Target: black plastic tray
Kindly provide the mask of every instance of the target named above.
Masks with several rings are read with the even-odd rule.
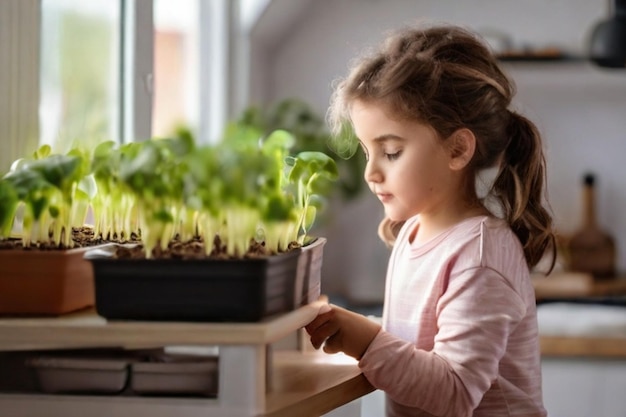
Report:
[[[93,263],[96,307],[98,314],[108,319],[152,320],[161,321],[207,321],[256,322],[268,316],[293,310],[297,302],[295,298],[300,289],[295,289],[300,249],[296,249],[286,253],[266,258],[234,260],[113,259],[99,258],[88,259]]]

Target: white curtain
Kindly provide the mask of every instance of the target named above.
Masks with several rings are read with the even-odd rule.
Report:
[[[0,5],[0,72],[0,176],[8,171],[12,161],[35,150],[39,142],[39,119],[38,115],[39,99],[39,59],[40,31],[40,0],[1,0]]]

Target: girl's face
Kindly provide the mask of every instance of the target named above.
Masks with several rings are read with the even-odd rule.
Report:
[[[405,220],[417,214],[437,213],[450,198],[452,190],[452,171],[449,166],[450,157],[435,131],[429,126],[418,122],[397,120],[390,117],[386,108],[378,103],[355,101],[351,109],[351,117],[356,134],[359,139],[367,158],[367,163],[364,176],[371,190],[383,204],[387,217],[396,221]]]

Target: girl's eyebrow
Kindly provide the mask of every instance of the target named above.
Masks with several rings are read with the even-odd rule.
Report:
[[[385,134],[380,136],[373,138],[373,141],[377,143],[388,142],[392,141],[401,142],[405,141],[405,139],[399,136],[392,134]]]
[[[405,138],[392,134],[386,134],[375,137],[372,140],[374,143],[379,144],[390,142],[405,142]],[[361,146],[366,147],[365,146],[363,142],[360,138],[358,140],[361,145]]]

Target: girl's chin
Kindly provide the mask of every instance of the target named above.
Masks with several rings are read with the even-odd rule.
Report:
[[[385,212],[385,217],[394,222],[401,222],[405,221],[411,217],[413,216],[408,216],[402,215],[396,212],[386,211]]]
[[[396,210],[391,210],[386,207],[385,210],[385,217],[394,222],[403,222],[413,217],[416,214],[406,213],[400,212]]]

